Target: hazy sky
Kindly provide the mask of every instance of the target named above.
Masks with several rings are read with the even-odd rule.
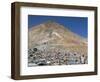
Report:
[[[49,20],[52,20],[64,26],[65,27],[66,27],[72,31],[73,32],[85,38],[89,37],[87,35],[89,34],[87,33],[88,31],[88,18],[86,17],[71,17],[67,16],[69,17],[55,16],[45,16],[33,15],[29,15],[28,18],[28,27],[30,28],[34,26],[45,22]]]

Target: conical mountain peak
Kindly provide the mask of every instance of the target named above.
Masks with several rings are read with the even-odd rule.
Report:
[[[58,26],[59,26],[61,25],[53,20],[49,20],[43,23],[45,26],[51,28],[49,27],[53,28],[52,27],[54,28]]]
[[[29,42],[31,43],[29,43],[32,48],[32,44],[36,42],[40,43],[45,42],[47,42],[51,44],[51,43],[55,44],[59,44],[64,45],[65,43],[65,46],[76,45],[83,45],[83,44],[87,45],[86,39],[85,41],[82,37],[81,37],[74,33],[68,29],[66,28],[62,25],[52,20],[48,20],[50,21],[47,21],[39,25],[32,27],[33,28],[29,30]]]

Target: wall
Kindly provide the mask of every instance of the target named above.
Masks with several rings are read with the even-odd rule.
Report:
[[[15,82],[15,80],[10,79],[10,72],[11,60],[10,62],[11,58],[11,3],[12,1],[14,2],[15,0],[1,0],[0,3],[0,82]],[[35,0],[17,0],[15,1],[31,2],[46,3],[61,4],[75,5],[79,5],[94,6],[98,6],[98,10],[99,10],[98,14],[98,18],[100,18],[100,0],[37,0],[39,1]],[[84,82],[87,81],[85,82],[91,81],[100,82],[100,70],[99,73],[98,75],[91,76],[87,76],[71,77],[56,78],[46,79],[40,79],[32,80],[28,80],[30,82],[34,82],[32,81],[37,82],[48,82],[55,81],[62,82],[60,81],[65,82],[74,82],[74,81],[78,82],[82,81],[80,82]],[[100,28],[98,28],[98,35],[100,35]],[[98,58],[100,58],[100,52],[98,52],[98,56],[99,54]],[[24,80],[21,82],[27,82],[27,80]],[[97,44],[99,45],[99,46],[98,50],[100,47],[100,43]],[[100,37],[98,40],[98,42],[99,42],[100,41]],[[100,19],[98,19],[98,22],[100,22]],[[99,70],[100,68],[100,62],[98,68],[99,66]],[[98,23],[98,27],[100,26]],[[98,61],[99,63],[100,61],[100,60]]]

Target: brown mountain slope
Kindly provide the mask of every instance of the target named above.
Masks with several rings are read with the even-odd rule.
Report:
[[[57,23],[53,22],[45,22],[45,23],[38,25],[29,29],[29,48],[31,48],[34,46],[32,45],[38,44],[49,43],[47,44],[54,45],[62,45],[66,47],[77,46],[75,47],[79,46],[79,47],[83,46],[87,46],[87,42],[86,39],[83,38],[72,32],[68,29],[64,28],[65,27]]]

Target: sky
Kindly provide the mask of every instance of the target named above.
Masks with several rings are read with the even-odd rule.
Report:
[[[73,32],[79,35],[80,36],[84,37],[85,38],[89,37],[87,35],[89,34],[87,33],[88,31],[88,18],[86,17],[71,17],[67,16],[69,17],[65,16],[67,17],[59,16],[48,16],[34,15],[28,15],[28,28],[30,28],[34,26],[38,25],[45,22],[49,20],[52,20],[62,25],[66,28],[67,28]]]

